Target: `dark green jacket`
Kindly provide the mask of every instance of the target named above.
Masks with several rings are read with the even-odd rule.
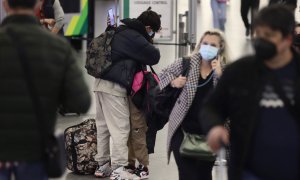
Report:
[[[6,18],[3,22],[0,28],[0,161],[40,161],[42,156],[41,139],[41,134],[38,128],[36,115],[34,111],[33,103],[30,97],[29,92],[17,51],[12,39],[6,33],[7,29],[12,29],[19,37],[18,43],[23,47],[28,60],[28,63],[31,69],[38,96],[41,101],[44,113],[47,118],[45,125],[49,133],[53,132],[55,124],[57,111],[58,106],[62,105],[67,109],[73,112],[79,112],[83,113],[87,111],[90,105],[90,97],[86,83],[84,81],[83,76],[77,64],[77,59],[70,45],[63,39],[44,30],[33,16],[19,15],[13,15]]]

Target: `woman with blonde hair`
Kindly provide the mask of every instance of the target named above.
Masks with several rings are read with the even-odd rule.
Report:
[[[212,179],[212,175],[211,173],[214,163],[214,162],[203,161],[192,158],[181,156],[179,149],[184,137],[183,131],[193,134],[202,135],[204,134],[200,125],[198,113],[201,109],[201,105],[204,99],[216,84],[222,73],[222,70],[227,61],[226,52],[225,40],[221,31],[215,30],[206,31],[201,38],[199,43],[190,57],[190,68],[187,77],[183,77],[181,74],[182,70],[182,63],[183,59],[181,58],[170,65],[167,68],[163,69],[160,75],[160,88],[163,89],[168,86],[175,88],[183,88],[178,98],[169,117],[168,141],[167,145],[168,151],[168,161],[172,151],[179,171],[179,179],[182,180],[200,180]]]

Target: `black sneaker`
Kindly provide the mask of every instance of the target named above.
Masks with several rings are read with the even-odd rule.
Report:
[[[135,173],[136,169],[137,168],[133,165],[129,165],[131,164],[128,165],[123,168],[127,169],[125,170],[131,173]]]
[[[136,169],[135,172],[135,174],[141,178],[142,179],[148,179],[149,177],[149,172],[148,168],[140,164]]]

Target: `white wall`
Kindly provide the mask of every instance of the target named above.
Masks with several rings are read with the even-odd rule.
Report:
[[[115,1],[113,0],[95,0],[95,37],[99,36],[100,34],[104,32],[107,26],[107,12],[111,7],[115,13]]]

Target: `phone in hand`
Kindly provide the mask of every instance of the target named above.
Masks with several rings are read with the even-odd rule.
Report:
[[[114,26],[115,24],[115,18],[112,7],[111,9],[108,10],[108,15],[110,22],[110,26]]]

